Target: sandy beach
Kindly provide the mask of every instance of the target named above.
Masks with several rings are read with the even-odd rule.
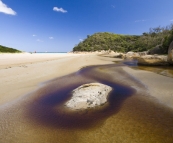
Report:
[[[117,59],[102,57],[100,57],[92,54],[88,55],[84,54],[35,54],[25,53],[23,54],[0,54],[0,85],[1,89],[0,92],[0,104],[2,104],[16,98],[33,90],[37,88],[41,82],[44,82],[51,79],[69,74],[78,70],[83,67],[91,65],[98,65],[109,64],[114,63],[111,61],[120,61]],[[150,94],[161,102],[173,108],[173,79],[168,77],[162,76],[151,72],[140,70],[134,70],[126,66],[127,67],[123,67],[124,70],[135,78],[141,81],[147,87]]]
[[[115,61],[122,61],[119,59],[98,56],[93,54],[0,54],[0,115],[0,142],[7,143],[19,143],[40,142],[45,143],[49,142],[54,143],[58,142],[60,143],[69,142],[74,143],[79,142],[104,143],[111,142],[120,143],[139,142],[143,143],[148,142],[156,142],[161,143],[164,141],[168,143],[172,143],[173,139],[172,133],[173,129],[172,123],[173,115],[173,78],[164,76],[151,72],[140,70],[135,70],[120,63],[115,65]],[[104,82],[113,86],[115,90],[110,98],[110,103],[95,111],[81,112],[73,114],[67,114],[62,105],[57,99],[64,100],[62,95],[66,95],[66,92],[83,83],[94,82]],[[90,68],[82,68],[90,65],[97,65]],[[41,83],[47,83],[42,86]]]
[[[0,105],[7,102],[12,100],[37,88],[41,82],[46,82],[44,81],[50,80],[57,77],[63,76],[76,71],[85,66],[101,64],[108,64],[113,62],[109,61],[105,61],[99,59],[101,58],[91,55],[73,54],[33,54],[25,53],[23,54],[0,54],[0,88],[1,86],[0,95]]]

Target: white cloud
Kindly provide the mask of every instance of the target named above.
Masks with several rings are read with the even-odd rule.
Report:
[[[169,21],[173,21],[173,19],[171,20]]]
[[[148,20],[146,20],[137,20],[134,22],[144,22]]]
[[[0,0],[0,12],[11,15],[16,15],[17,13],[13,10],[10,8]]]
[[[112,5],[111,4],[112,8],[116,8],[114,7],[116,6]]]
[[[34,34],[31,36],[35,37],[37,35]]]
[[[66,13],[68,11],[63,9],[63,8],[54,7],[53,10],[59,12]]]
[[[50,40],[54,39],[54,37],[49,37]]]
[[[40,42],[44,42],[42,40],[38,39],[35,41]]]
[[[84,39],[80,39],[78,40],[82,42],[83,40]]]

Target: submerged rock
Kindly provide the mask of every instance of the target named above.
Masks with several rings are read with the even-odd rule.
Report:
[[[88,83],[90,84],[85,84],[80,86],[74,90],[72,92],[72,96],[70,100],[65,103],[66,106],[72,109],[85,109],[90,108],[101,105],[107,102],[107,98],[109,94],[112,89],[111,87],[103,84],[97,83]]]
[[[157,46],[149,50],[148,54],[151,55],[157,54],[161,55],[163,52],[160,45],[157,45]]]

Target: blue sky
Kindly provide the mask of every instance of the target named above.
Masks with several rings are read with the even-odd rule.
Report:
[[[124,34],[139,35],[144,32],[148,32],[150,27],[165,26],[173,23],[173,0],[0,0],[0,45],[12,47],[24,51],[31,52],[35,51],[46,52],[44,51],[53,52],[66,52],[71,51],[75,44],[79,44],[80,40],[85,39],[89,35],[93,34],[97,32],[108,32],[120,34]]]

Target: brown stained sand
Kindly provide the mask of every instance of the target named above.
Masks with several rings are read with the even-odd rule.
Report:
[[[57,78],[45,83],[41,88],[12,102],[0,106],[0,142],[7,143],[28,143],[32,142],[45,143],[49,142],[54,143],[63,143],[65,142],[76,143],[80,142],[85,143],[106,143],[110,142],[115,143],[130,143],[128,142],[137,143],[164,143],[162,142],[173,143],[173,110],[162,104],[161,104],[151,96],[143,82],[134,78],[136,76],[138,77],[139,73],[135,73],[129,69],[121,65],[106,65],[104,66],[96,66],[84,68],[77,72],[66,76]],[[68,93],[73,89],[84,83],[89,83],[92,82],[98,82],[106,84],[110,86],[114,89],[110,96],[108,104],[95,109],[96,110],[88,110],[84,112],[78,111],[72,112],[63,106],[63,103],[69,99],[71,95]],[[149,88],[154,90],[154,85]],[[129,74],[134,73],[134,77]],[[144,80],[146,85],[148,81]],[[123,70],[127,70],[128,74]],[[144,73],[139,75],[145,75]]]

